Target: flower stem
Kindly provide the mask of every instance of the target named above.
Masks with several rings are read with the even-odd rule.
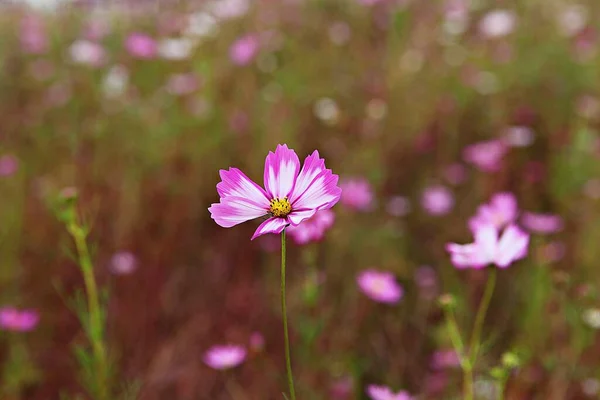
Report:
[[[480,347],[480,343],[481,333],[486,314],[489,306],[494,289],[496,278],[496,269],[492,268],[489,275],[481,302],[477,313],[473,332],[471,338],[469,349],[470,354],[469,357],[471,365],[475,365]]]
[[[286,260],[286,241],[285,228],[281,234],[281,303],[283,323],[284,332],[285,352],[287,376],[288,383],[291,400],[296,400],[291,363],[289,339],[287,318],[286,301],[286,286],[285,282]]]

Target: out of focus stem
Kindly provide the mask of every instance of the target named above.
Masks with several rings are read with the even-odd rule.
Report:
[[[469,358],[471,365],[475,365],[480,347],[481,332],[485,318],[491,299],[494,290],[496,278],[496,269],[492,267],[489,274],[483,296],[477,313],[473,331],[469,347]]]
[[[291,400],[296,400],[291,362],[289,339],[287,318],[286,299],[286,283],[285,285],[286,277],[286,239],[285,228],[281,234],[281,303],[283,323],[284,333],[285,353],[287,377]]]

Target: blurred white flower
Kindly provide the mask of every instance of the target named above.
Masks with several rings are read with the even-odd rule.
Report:
[[[379,120],[385,117],[387,113],[387,108],[388,110],[387,104],[384,100],[380,99],[373,99],[368,102],[366,109],[366,113],[369,118],[373,120]]]
[[[231,19],[240,17],[244,15],[248,12],[249,8],[249,0],[215,0],[207,4],[208,11],[213,14],[216,18],[225,20],[226,19]]]
[[[86,40],[77,40],[70,46],[69,50],[70,56],[73,62],[92,66],[100,66],[105,60],[105,51],[102,46],[94,42]]]
[[[329,28],[328,32],[329,38],[333,44],[340,46],[346,44],[349,40],[351,36],[351,31],[350,27],[347,23],[343,22],[334,22]]]
[[[500,84],[498,78],[491,72],[483,71],[478,73],[475,83],[475,88],[480,94],[485,95],[493,94],[497,92],[500,88]]]
[[[204,12],[198,12],[192,14],[188,16],[187,26],[185,30],[185,35],[190,36],[201,37],[212,36],[216,34],[218,30],[218,23],[216,19],[208,13]]]
[[[194,41],[188,38],[170,38],[160,40],[158,44],[158,52],[161,57],[168,60],[182,60],[186,59],[190,57],[194,48]]]
[[[558,23],[560,30],[565,36],[570,37],[574,36],[584,29],[588,21],[588,11],[583,5],[571,5],[562,10],[558,16]]]
[[[528,127],[524,126],[513,126],[506,129],[504,133],[504,137],[507,144],[513,147],[528,147],[533,143],[534,139],[534,134],[533,130]]]
[[[581,383],[582,390],[586,396],[591,397],[597,396],[600,391],[600,382],[598,379],[592,378],[588,378]]]
[[[333,99],[329,98],[320,98],[315,104],[313,110],[316,117],[322,121],[327,123],[334,124],[338,120],[340,112],[337,103]]]
[[[111,68],[106,75],[103,81],[102,85],[102,89],[106,97],[113,98],[118,97],[124,94],[127,88],[128,83],[129,79],[129,73],[125,66],[120,65],[116,65]]]
[[[53,11],[57,10],[60,6],[65,5],[71,2],[73,0],[21,0],[18,2],[24,3],[28,6],[35,9],[45,11]]]
[[[590,327],[594,329],[600,329],[600,309],[595,308],[592,308],[585,310],[582,315],[582,318],[585,323]]]
[[[516,16],[512,11],[504,10],[496,10],[488,12],[480,21],[479,26],[480,31],[485,37],[492,38],[497,38],[505,36],[511,33],[514,29],[516,25]]]

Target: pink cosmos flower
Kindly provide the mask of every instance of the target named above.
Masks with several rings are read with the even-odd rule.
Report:
[[[249,64],[253,60],[256,55],[259,48],[259,44],[258,37],[252,34],[248,34],[237,39],[231,46],[229,50],[229,55],[232,62],[236,64],[241,66]]]
[[[366,211],[372,208],[374,196],[372,188],[369,182],[363,178],[351,178],[343,181],[340,185],[342,192],[341,203],[345,206],[358,211]]]
[[[287,231],[297,244],[303,245],[313,241],[319,241],[324,237],[325,231],[329,229],[332,226],[335,219],[335,214],[330,210],[323,210],[318,212],[310,218],[304,221],[300,224],[296,226],[290,226]]]
[[[451,255],[451,260],[454,266],[461,269],[470,267],[473,268],[482,268],[490,264],[494,264],[501,268],[506,268],[515,261],[524,258],[528,253],[529,235],[513,224],[511,224],[503,230],[501,237],[497,228],[493,225],[484,225],[478,228],[474,233],[475,241],[469,244],[463,245],[452,243],[446,244],[446,249]]]
[[[342,190],[337,186],[338,178],[330,169],[326,169],[324,159],[320,158],[317,150],[307,157],[301,170],[298,155],[285,145],[278,145],[275,153],[269,152],[265,160],[264,179],[265,190],[260,187],[246,176],[241,170],[234,168],[220,171],[221,182],[216,186],[221,202],[212,204],[208,210],[217,224],[227,228],[260,217],[268,216],[267,220],[258,227],[251,239],[269,233],[281,233],[287,225],[297,226],[303,221],[313,216],[317,211],[329,209],[339,201]]]
[[[480,31],[486,38],[497,38],[505,36],[511,33],[514,29],[516,25],[516,16],[512,11],[504,10],[493,10],[484,15],[479,24]]]
[[[532,232],[537,233],[546,234],[555,233],[561,231],[563,227],[563,221],[561,217],[557,215],[540,213],[525,212],[521,218],[521,222],[525,228]]]
[[[380,385],[371,385],[373,384],[367,386],[366,392],[372,400],[412,400],[412,396],[411,396],[405,391],[401,391],[394,393],[389,387]]]
[[[17,172],[19,165],[18,159],[12,155],[5,155],[0,157],[0,177],[6,177],[14,175]]]
[[[425,189],[421,197],[421,204],[426,211],[431,215],[435,216],[439,216],[447,214],[451,211],[454,206],[454,198],[452,192],[444,186],[440,185],[434,185]]]
[[[130,274],[136,270],[137,266],[137,260],[134,254],[130,252],[126,251],[121,251],[114,254],[111,259],[110,268],[111,272],[117,275],[126,275]]]
[[[508,192],[503,192],[493,195],[489,203],[479,206],[476,215],[469,220],[469,226],[472,232],[474,232],[480,227],[484,225],[492,225],[499,229],[516,220],[518,212],[517,200],[513,194]]]
[[[69,48],[70,56],[73,62],[94,67],[100,67],[106,60],[106,50],[98,43],[82,39],[81,39],[74,42]]]
[[[485,172],[492,172],[497,171],[500,167],[500,163],[507,150],[506,146],[502,141],[496,140],[489,141],[486,141],[473,144],[465,148],[463,154],[464,160],[474,165]]]
[[[205,353],[204,358],[204,362],[210,367],[217,370],[223,370],[232,368],[238,366],[245,360],[247,353],[246,349],[241,346],[235,345],[217,345],[219,346],[214,346]]]
[[[11,307],[5,307],[0,309],[0,329],[18,332],[25,332],[33,330],[37,325],[39,321],[39,314],[34,310],[21,310]]]
[[[397,283],[393,274],[389,272],[376,270],[372,269],[368,269],[358,274],[357,279],[357,283],[362,292],[371,299],[378,302],[390,304],[395,304],[400,300],[403,294],[403,288]]]
[[[141,33],[132,33],[126,38],[125,45],[126,50],[134,57],[142,59],[147,59],[154,58],[157,53],[157,44],[155,40],[151,37],[145,34]]]

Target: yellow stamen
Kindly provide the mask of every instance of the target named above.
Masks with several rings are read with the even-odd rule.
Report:
[[[281,199],[275,198],[270,201],[270,214],[275,217],[284,217],[288,215],[292,210],[291,205],[286,196]]]

